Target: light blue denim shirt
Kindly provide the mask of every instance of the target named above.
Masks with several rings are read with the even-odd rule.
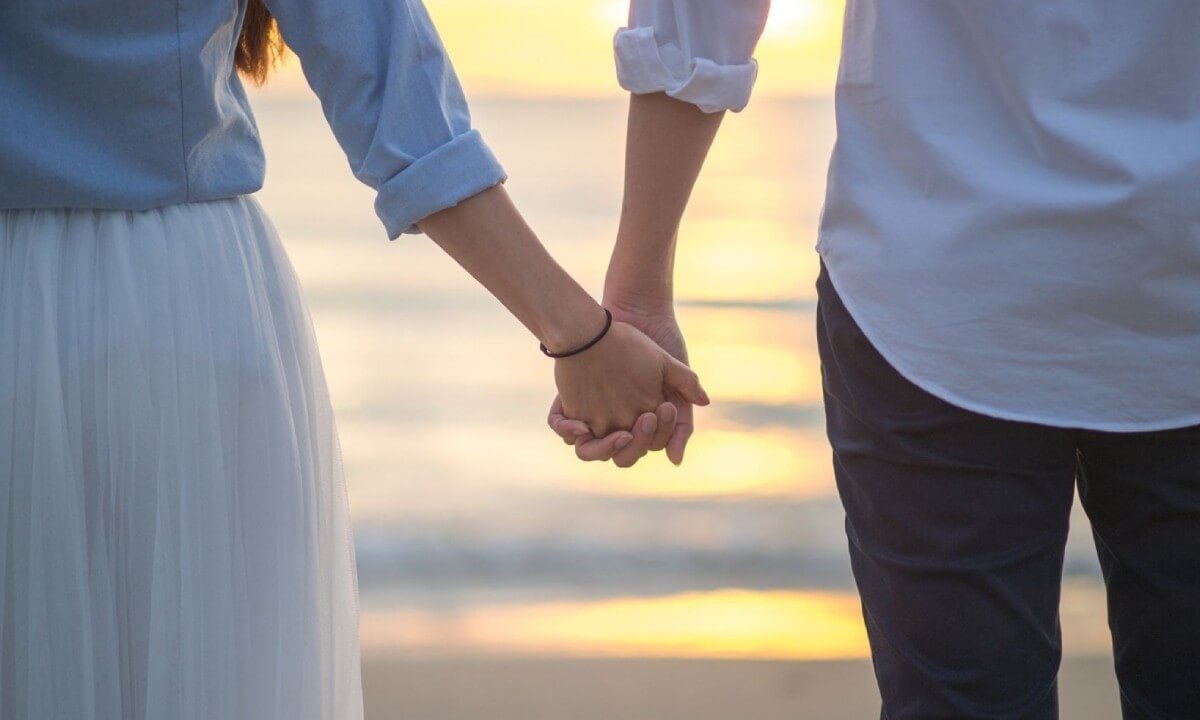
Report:
[[[0,5],[0,208],[76,207],[137,210],[249,193],[262,187],[265,159],[249,104],[232,63],[247,0],[1,0]],[[415,222],[505,180],[504,171],[471,123],[463,92],[421,0],[267,0],[284,37],[297,56],[356,177],[377,191],[376,209],[391,239],[415,230]]]

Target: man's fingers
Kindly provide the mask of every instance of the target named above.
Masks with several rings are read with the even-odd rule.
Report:
[[[552,402],[548,415],[548,423],[553,429],[554,423],[554,419],[557,417],[564,417],[563,403],[562,402],[561,395],[556,394]]]
[[[590,429],[586,424],[580,421],[563,418],[554,428],[555,432],[569,444],[571,444],[586,436],[592,436]]]
[[[686,446],[694,430],[694,413],[693,408],[690,404],[681,402],[678,408],[678,414],[675,428],[666,446],[666,453],[670,461],[677,466],[682,463]]]
[[[548,426],[569,445],[576,443],[585,437],[591,438],[590,430],[586,424],[580,421],[567,418],[563,410],[561,396],[556,396],[551,406],[547,419]]]
[[[677,466],[682,464],[686,446],[694,430],[691,426],[683,426],[677,425],[676,429],[672,436],[669,440],[666,449],[666,453],[669,460]]]
[[[581,438],[575,445],[575,451],[578,458],[584,461],[609,461],[618,450],[625,447],[633,441],[633,435],[627,431],[618,431],[601,438]]]
[[[656,434],[659,422],[655,412],[647,412],[638,417],[632,429],[633,439],[630,443],[614,454],[613,461],[618,467],[627,468],[633,465],[648,452]]]
[[[666,450],[670,460],[677,465],[681,462],[684,448],[690,435],[691,404],[686,401],[681,391],[676,390],[674,400],[661,403],[655,411],[644,413],[638,417],[630,430],[619,430],[599,438],[595,437],[586,423],[566,417],[560,396],[554,399],[547,417],[547,425],[568,445],[574,445],[578,459],[591,462],[613,460],[618,467],[629,468],[651,451]],[[681,425],[686,421],[689,427],[685,432],[681,432]],[[694,376],[686,366],[682,366],[685,371]]]
[[[658,420],[656,432],[649,445],[649,451],[659,451],[664,449],[675,428],[677,420],[677,410],[674,404],[668,401],[659,405],[655,413]]]

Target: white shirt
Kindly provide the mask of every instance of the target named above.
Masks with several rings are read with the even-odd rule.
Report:
[[[845,305],[882,355],[911,382],[955,405],[996,417],[1060,426],[1115,431],[1143,431],[1200,424],[1200,42],[1200,3],[1193,0],[1005,0],[848,0],[835,99],[838,132],[816,246]],[[629,27],[616,33],[618,79],[633,93],[664,91],[711,111],[744,107],[753,83],[753,52],[769,0],[634,0]]]

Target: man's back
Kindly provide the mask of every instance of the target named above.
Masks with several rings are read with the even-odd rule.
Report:
[[[1010,419],[1112,430],[1145,430],[1200,422],[1200,385],[1188,381],[1200,371],[1200,50],[1200,4],[1184,0],[1123,3],[1089,0],[984,2],[977,0],[849,0],[837,93],[838,134],[818,245],[837,287],[866,332],[898,369],[931,392],[965,407]]]

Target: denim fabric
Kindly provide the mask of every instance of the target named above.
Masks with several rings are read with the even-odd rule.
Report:
[[[233,197],[258,190],[264,181],[264,156],[246,93],[234,68],[234,55],[248,0],[175,0],[171,2],[138,2],[134,0],[2,0],[0,8],[0,208],[87,208],[142,210],[174,204]],[[506,179],[504,171],[471,122],[466,100],[435,28],[420,0],[266,0],[285,40],[294,51],[356,178],[377,191],[375,208],[391,240],[416,229],[416,222]]]

